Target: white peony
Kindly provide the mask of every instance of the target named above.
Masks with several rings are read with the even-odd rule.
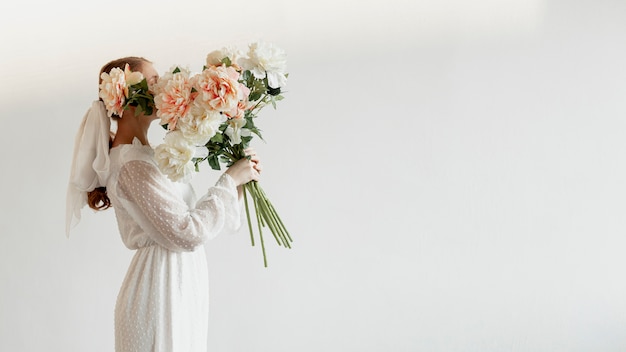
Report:
[[[258,79],[268,78],[268,85],[272,88],[280,88],[285,86],[287,82],[286,71],[286,54],[284,50],[275,46],[270,43],[260,42],[249,44],[248,58],[242,58],[238,61],[241,67],[249,71]]]
[[[208,110],[198,104],[193,104],[189,112],[183,117],[178,120],[177,127],[183,134],[185,138],[195,145],[205,145],[219,130],[220,125],[226,120],[225,116],[214,110]]]
[[[188,181],[194,170],[193,162],[190,162],[194,155],[195,151],[195,147],[186,140],[181,131],[169,131],[164,138],[164,143],[159,145],[155,149],[155,159],[161,171],[173,181]]]

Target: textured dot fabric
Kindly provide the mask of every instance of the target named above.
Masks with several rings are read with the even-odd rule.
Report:
[[[115,310],[115,352],[206,352],[208,321],[208,270],[203,243],[219,234],[235,232],[241,225],[241,205],[234,180],[225,173],[198,201],[190,184],[172,182],[160,172],[153,158],[154,153],[152,147],[143,145],[136,139],[131,144],[121,145],[111,149],[111,173],[107,183],[107,191],[113,205],[121,238],[125,246],[135,252],[118,295]]]

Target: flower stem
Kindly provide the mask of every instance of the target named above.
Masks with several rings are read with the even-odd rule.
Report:
[[[256,181],[250,181],[249,185],[251,192],[252,197],[256,200],[255,210],[260,216],[260,221],[263,226],[268,226],[278,245],[282,245],[281,241],[277,235],[277,232],[274,224],[269,221],[270,220],[267,215],[267,209],[265,204],[256,187],[257,184]]]
[[[254,185],[259,199],[260,208],[265,219],[272,232],[276,238],[279,243],[288,248],[290,248],[289,242],[285,236],[281,227],[276,218],[277,214],[274,212],[270,206],[269,201],[266,197],[264,197],[259,185],[258,183]]]
[[[291,248],[289,244],[292,240],[287,231],[283,223],[275,209],[273,205],[261,187],[257,183],[257,189],[260,195],[260,197],[263,201],[266,208],[267,206],[266,212],[271,219],[277,232],[280,234],[286,247]]]
[[[259,235],[262,249],[263,256],[264,266],[267,267],[267,261],[266,254],[263,237],[262,232],[261,220],[262,220],[259,212],[255,211],[257,218],[257,223],[259,231]],[[255,209],[258,209],[257,202],[257,198],[253,195],[253,200]]]
[[[247,191],[246,187],[243,187],[244,205],[245,203],[246,216],[249,230],[250,234],[251,244],[253,247],[255,244],[254,239],[252,226],[250,216],[248,201],[247,196],[248,191]]]
[[[259,185],[259,191],[264,199],[266,199],[269,207],[276,220],[280,225],[281,229],[289,240],[289,242],[293,242],[293,241],[286,228],[282,220],[276,211],[273,205],[269,200],[269,199],[261,187]]]

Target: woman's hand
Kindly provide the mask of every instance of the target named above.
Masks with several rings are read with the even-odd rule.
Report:
[[[250,159],[244,158],[240,159],[228,168],[225,172],[231,176],[235,181],[238,186],[245,184],[253,180],[255,181],[259,181],[260,175],[262,168],[261,164],[256,152],[253,148],[247,148],[245,151],[246,155],[250,157]]]

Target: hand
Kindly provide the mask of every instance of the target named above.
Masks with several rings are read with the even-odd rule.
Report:
[[[245,150],[246,155],[251,159],[243,158],[239,160],[229,167],[226,171],[235,181],[238,186],[245,184],[253,180],[255,181],[259,181],[260,175],[262,168],[258,157],[255,152],[253,148],[249,148]]]

